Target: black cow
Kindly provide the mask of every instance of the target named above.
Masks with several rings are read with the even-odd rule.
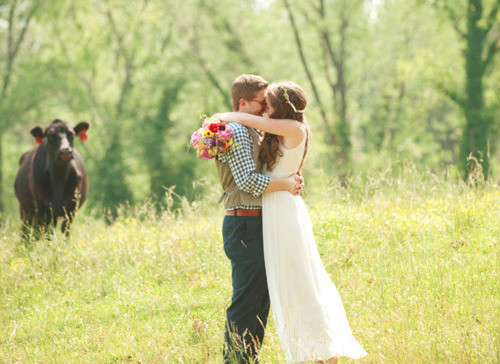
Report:
[[[87,139],[86,131],[89,127],[89,123],[81,122],[74,127],[62,120],[54,119],[45,130],[38,126],[33,127],[30,131],[35,138],[38,145],[21,156],[19,169],[15,182],[15,190],[20,206],[20,213],[23,224],[23,233],[26,237],[31,227],[37,233],[46,230],[51,223],[55,228],[58,217],[63,217],[62,231],[67,234],[75,211],[85,200],[88,190],[88,177],[81,156],[73,146],[73,139],[76,133],[82,141]]]

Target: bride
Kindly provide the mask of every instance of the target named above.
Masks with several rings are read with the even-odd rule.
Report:
[[[315,361],[319,363],[336,364],[339,356],[348,356],[357,360],[367,354],[352,335],[342,302],[335,286],[330,279],[323,265],[315,243],[312,226],[307,209],[301,197],[293,195],[286,191],[263,193],[262,206],[264,246],[264,255],[270,299],[279,338],[288,363]],[[308,148],[309,133],[304,113],[307,102],[305,94],[301,87],[292,82],[272,83],[266,93],[267,114],[269,118],[238,112],[216,114],[214,117],[225,122],[236,122],[265,132],[261,144],[260,160],[265,167],[264,174],[274,177],[286,177],[300,171]]]

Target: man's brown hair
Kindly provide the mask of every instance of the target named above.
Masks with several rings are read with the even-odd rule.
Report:
[[[248,75],[244,74],[237,77],[233,83],[231,90],[233,108],[234,112],[239,110],[239,99],[252,100],[257,92],[267,87],[268,83],[265,79],[260,76],[256,75]]]

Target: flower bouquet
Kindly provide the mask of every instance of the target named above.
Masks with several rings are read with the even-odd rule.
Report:
[[[202,123],[202,127],[193,133],[191,137],[190,144],[196,149],[197,157],[204,160],[211,159],[219,155],[225,155],[231,152],[234,147],[233,139],[234,137],[234,133],[231,128],[222,123],[218,120],[211,117],[210,118],[206,117]]]

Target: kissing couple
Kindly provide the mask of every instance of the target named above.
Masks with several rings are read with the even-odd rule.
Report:
[[[367,354],[353,336],[338,292],[325,269],[318,252],[308,211],[300,195],[304,185],[300,172],[308,149],[310,133],[305,116],[307,98],[301,87],[290,81],[270,84],[258,75],[241,75],[233,82],[231,90],[233,112],[215,114],[215,118],[230,124],[233,131],[235,148],[231,154],[217,156],[216,163],[224,192],[225,216],[223,222],[223,240],[225,253],[231,262],[233,293],[231,303],[226,312],[224,354],[224,363],[258,363],[269,311],[271,305],[280,342],[288,363],[310,362],[335,364],[341,355],[357,359]]]

